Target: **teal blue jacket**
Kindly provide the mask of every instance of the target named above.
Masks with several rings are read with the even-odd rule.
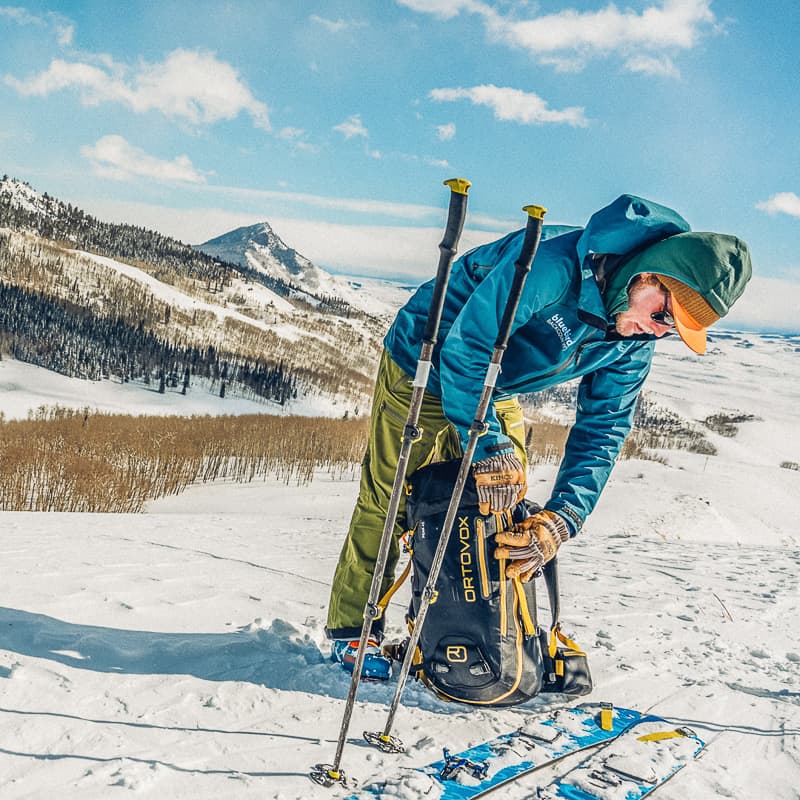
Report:
[[[631,426],[637,397],[650,368],[654,345],[653,336],[621,339],[614,332],[598,282],[597,268],[604,255],[626,256],[664,238],[690,229],[688,223],[672,209],[626,194],[592,216],[585,228],[546,226],[520,301],[494,396],[534,392],[580,377],[576,415],[552,494],[545,507],[565,516],[576,532],[594,507]],[[466,253],[453,266],[427,390],[442,398],[443,411],[466,444],[509,292],[524,231],[520,230]],[[399,312],[383,343],[393,359],[407,374],[414,375],[434,284],[425,282]],[[486,418],[488,432],[479,438],[474,461],[512,447],[510,440],[503,434],[493,409]]]

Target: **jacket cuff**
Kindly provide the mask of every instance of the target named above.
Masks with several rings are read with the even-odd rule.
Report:
[[[514,445],[511,439],[503,434],[494,433],[487,433],[478,438],[477,445],[472,458],[472,463],[497,455],[514,451]]]
[[[565,520],[570,529],[570,536],[573,537],[580,531],[584,523],[583,518],[573,509],[567,505],[554,503],[549,503],[545,505],[545,509],[555,512]]]

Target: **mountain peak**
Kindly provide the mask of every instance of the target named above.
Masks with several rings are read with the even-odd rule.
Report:
[[[49,209],[45,198],[28,184],[15,178],[4,175],[0,180],[0,197],[12,207],[20,208],[25,211],[43,213],[47,213]]]
[[[302,289],[309,291],[316,291],[324,281],[324,273],[308,259],[284,243],[266,220],[253,225],[240,227],[198,245],[196,248],[209,255],[268,275],[295,285]]]

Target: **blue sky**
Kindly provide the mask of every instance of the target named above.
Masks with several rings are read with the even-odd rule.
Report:
[[[425,278],[434,271],[447,193],[441,181],[457,175],[471,179],[469,222],[461,249],[523,225],[522,204],[533,202],[549,207],[548,221],[578,224],[625,191],[673,206],[697,229],[736,233],[752,246],[757,278],[737,312],[740,324],[797,330],[800,215],[800,113],[796,85],[800,15],[796,1],[756,3],[741,0],[632,0],[620,6],[600,0],[509,2],[502,0],[350,0],[346,2],[205,2],[201,0],[114,3],[76,0],[0,7],[0,170],[106,219],[142,224],[195,243],[266,218],[289,244],[333,271]]]

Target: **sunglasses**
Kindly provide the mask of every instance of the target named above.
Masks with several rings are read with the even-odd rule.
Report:
[[[664,305],[661,311],[655,312],[650,315],[651,319],[659,324],[672,328],[675,324],[675,319],[668,309],[669,292],[665,291],[664,294]]]

